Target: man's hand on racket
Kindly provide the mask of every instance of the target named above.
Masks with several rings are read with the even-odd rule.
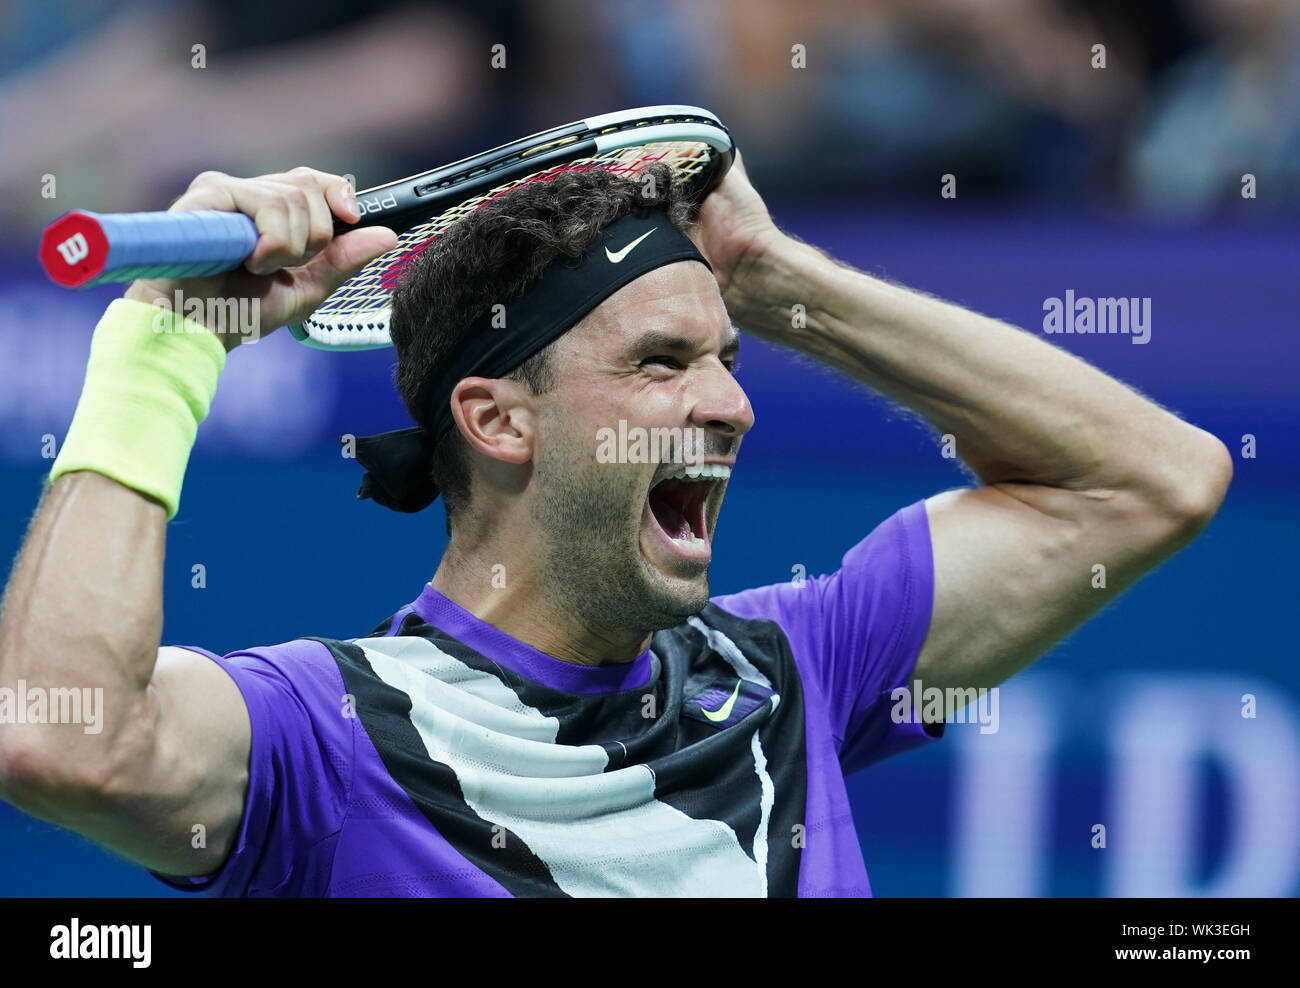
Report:
[[[212,171],[199,174],[169,211],[210,210],[240,212],[254,219],[259,235],[255,249],[242,268],[215,276],[180,280],[142,279],[131,283],[124,297],[172,308],[178,289],[186,306],[194,299],[257,300],[258,325],[254,334],[247,327],[215,326],[226,306],[204,307],[219,318],[201,320],[220,337],[227,350],[310,315],[332,291],[372,260],[395,247],[397,235],[385,227],[366,227],[334,237],[334,217],[352,224],[362,216],[353,190],[346,178],[299,166],[288,172],[243,179]]]
[[[692,232],[693,239],[712,267],[724,301],[730,311],[737,312],[743,307],[742,298],[746,293],[746,273],[783,235],[774,223],[765,204],[749,180],[738,150],[733,165],[721,182],[706,198],[700,207],[697,225]]]

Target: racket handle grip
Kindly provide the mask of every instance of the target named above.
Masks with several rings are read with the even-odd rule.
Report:
[[[217,274],[238,268],[253,251],[259,235],[252,219],[241,213],[208,210],[196,211],[100,214],[75,209],[53,221],[44,231],[38,257],[53,282],[72,289],[107,283],[126,282],[141,278],[190,278]]]

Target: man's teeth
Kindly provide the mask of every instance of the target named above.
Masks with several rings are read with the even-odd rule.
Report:
[[[696,466],[689,466],[678,472],[668,475],[663,479],[672,480],[701,480],[728,479],[731,475],[731,468],[723,464],[704,464]]]

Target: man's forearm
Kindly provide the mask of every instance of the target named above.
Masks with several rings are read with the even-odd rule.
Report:
[[[1145,486],[1159,497],[1177,496],[1188,483],[1187,467],[1200,461],[1216,441],[1085,362],[1020,329],[842,266],[809,245],[785,237],[746,268],[726,302],[735,322],[753,334],[792,347],[836,367],[923,415],[942,433],[954,435],[958,453],[984,483],[1023,481],[1077,490]]]
[[[166,522],[178,506],[183,475],[199,422],[207,412],[226,355],[221,343],[202,327],[187,327],[175,313],[121,298],[112,302],[94,331],[81,397],[10,583],[0,628],[0,686],[79,700],[81,725],[64,724],[64,716],[30,717],[0,728],[0,781],[9,787],[18,776],[70,790],[89,788],[148,747],[149,684],[156,665],[162,627],[162,572]]]

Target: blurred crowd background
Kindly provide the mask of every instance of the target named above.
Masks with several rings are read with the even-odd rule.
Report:
[[[0,204],[28,228],[46,219],[30,176],[56,167],[93,201],[125,210],[159,207],[205,167],[252,174],[281,167],[285,154],[378,181],[613,106],[687,101],[713,109],[734,129],[762,188],[934,197],[940,173],[957,174],[961,195],[1045,199],[1188,218],[1253,207],[1240,193],[1243,174],[1256,175],[1261,200],[1285,208],[1300,207],[1300,5],[1290,0],[665,0],[483,0],[417,4],[370,0],[9,0],[0,3]],[[506,69],[490,68],[488,49],[504,44]],[[205,45],[206,69],[191,67],[194,44]],[[804,46],[804,67],[793,68],[795,44]]]
[[[580,117],[636,105],[686,102],[715,110],[732,129],[755,183],[783,227],[852,265],[1039,332],[1046,301],[1067,295],[1151,299],[1151,338],[1144,346],[1123,335],[1049,337],[1218,437],[1236,454],[1234,483],[1221,514],[1198,540],[1002,690],[999,733],[953,723],[943,741],[851,776],[848,791],[877,895],[1150,896],[1295,895],[1300,889],[1300,684],[1293,617],[1299,593],[1300,369],[1300,3],[1295,0],[498,0],[400,5],[378,0],[0,0],[0,424],[0,559],[13,559],[78,397],[93,325],[120,285],[70,293],[52,286],[35,262],[39,228],[66,209],[164,210],[200,170],[253,175],[306,163],[375,185]],[[282,332],[233,353],[192,457],[180,513],[168,528],[164,642],[225,652],[310,635],[354,639],[417,596],[445,546],[441,509],[403,517],[354,498],[361,470],[340,456],[340,439],[409,425],[391,386],[392,351],[339,355],[301,348]],[[834,570],[846,550],[897,508],[968,480],[932,435],[846,381],[787,352],[747,339],[738,374],[756,410],[720,522],[711,580],[716,594]],[[0,895],[174,895],[139,870],[0,802]],[[940,197],[942,175],[955,175],[957,199]],[[1258,717],[1241,717],[1244,696],[1256,698]]]

